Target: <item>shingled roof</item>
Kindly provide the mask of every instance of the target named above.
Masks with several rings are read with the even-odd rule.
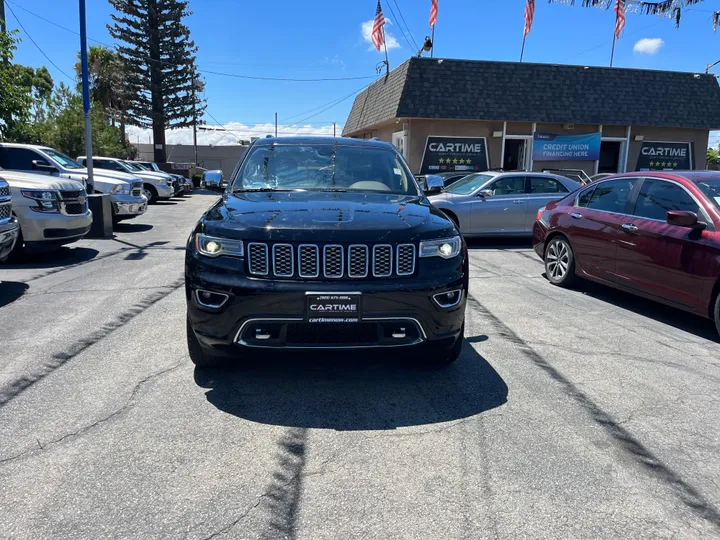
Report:
[[[411,58],[357,96],[343,131],[343,136],[357,133],[394,118],[463,119],[509,121],[618,125],[720,129],[720,86],[713,75],[682,72],[543,64],[428,58]]]

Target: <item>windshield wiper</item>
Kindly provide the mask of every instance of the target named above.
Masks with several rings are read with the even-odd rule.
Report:
[[[284,192],[297,191],[299,190],[264,187],[262,188],[258,188],[236,189],[231,191],[231,193],[236,193],[257,192]]]

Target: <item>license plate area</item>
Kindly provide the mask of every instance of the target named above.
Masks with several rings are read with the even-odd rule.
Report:
[[[361,321],[362,305],[362,295],[358,293],[307,293],[306,298],[306,315],[305,320],[309,323],[357,323]]]

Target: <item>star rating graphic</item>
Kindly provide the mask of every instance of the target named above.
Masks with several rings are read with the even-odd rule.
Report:
[[[459,165],[465,164],[470,165],[472,162],[472,160],[468,158],[469,159],[447,158],[440,158],[439,161],[440,164],[451,164],[449,163],[457,164],[461,164]]]

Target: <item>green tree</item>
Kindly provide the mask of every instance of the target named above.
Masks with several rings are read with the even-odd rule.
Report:
[[[11,63],[18,42],[17,31],[5,33],[0,33],[0,58],[7,58],[9,62],[0,62],[0,140],[12,140],[15,133],[25,125],[29,119],[32,103],[32,97],[27,90],[28,86],[26,81],[27,71],[21,70]],[[32,87],[32,75],[29,83]]]
[[[127,100],[126,109],[129,121],[140,127],[152,127],[156,162],[166,162],[165,129],[192,125],[195,114],[201,115],[205,108],[205,102],[199,98],[192,87],[197,79],[196,56],[197,48],[183,19],[192,14],[188,9],[188,1],[178,0],[108,0],[118,13],[111,16],[115,24],[107,25],[111,35],[124,44],[117,48],[125,63]]]
[[[717,170],[720,168],[720,153],[718,149],[712,148],[707,148],[707,157],[706,161],[708,169]]]

